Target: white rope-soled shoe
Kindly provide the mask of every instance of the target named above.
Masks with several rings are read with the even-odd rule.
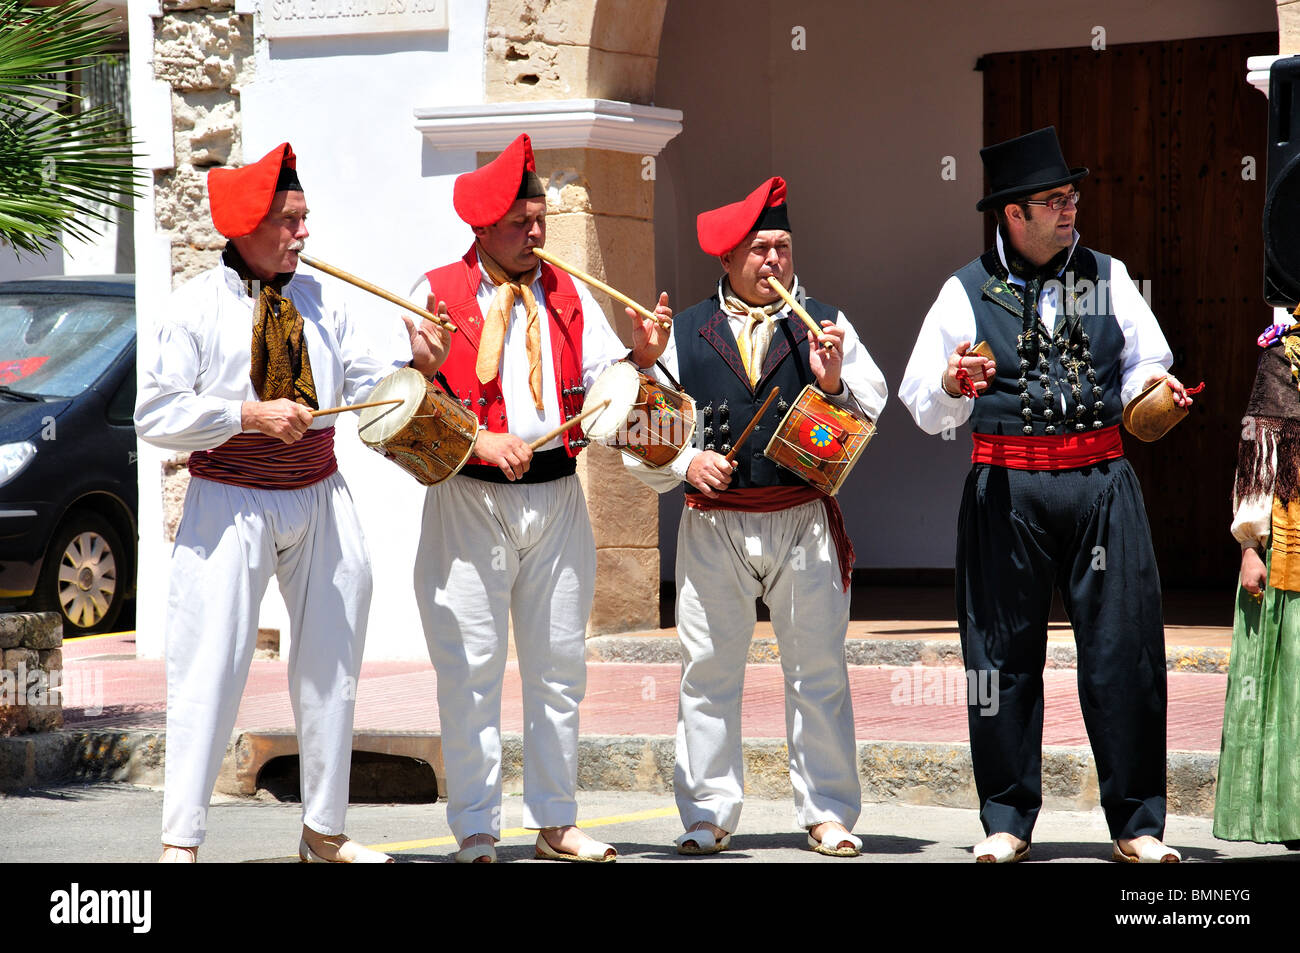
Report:
[[[497,863],[497,856],[494,844],[490,842],[470,845],[460,848],[453,856],[456,862],[465,864],[474,863]]]
[[[1019,849],[1009,838],[1015,837],[1005,832],[1000,832],[992,835],[974,846],[972,850],[977,863],[1015,863],[1023,860],[1029,855],[1030,845],[1027,841]]]
[[[720,838],[707,828],[699,828],[685,832],[674,840],[678,854],[692,856],[713,854],[721,852],[729,848],[731,840],[731,833],[724,833]]]
[[[821,842],[814,838],[810,830],[808,834],[808,844],[809,848],[822,855],[834,857],[856,857],[861,853],[862,841],[845,828],[831,828],[823,837]],[[841,846],[846,843],[852,846],[847,847]]]
[[[300,839],[298,852],[300,861],[307,863],[395,863],[394,859],[388,855],[360,845],[343,835],[337,835],[343,839],[338,844],[336,859],[328,860],[314,852],[304,837]]]
[[[1175,849],[1166,845],[1156,838],[1146,841],[1134,852],[1126,851],[1117,839],[1112,845],[1112,860],[1125,863],[1180,863],[1182,858],[1180,853]]]
[[[611,862],[617,859],[617,850],[613,846],[589,838],[581,846],[576,854],[557,850],[550,845],[543,833],[539,832],[535,847],[535,858],[540,859],[576,862]]]

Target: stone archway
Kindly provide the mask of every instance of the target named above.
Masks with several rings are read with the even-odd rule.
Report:
[[[489,0],[486,29],[484,91],[487,102],[588,98],[647,104],[652,103],[660,37],[667,0]]]

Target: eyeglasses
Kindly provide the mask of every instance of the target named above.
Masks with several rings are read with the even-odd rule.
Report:
[[[1042,206],[1057,212],[1064,211],[1067,207],[1073,207],[1078,205],[1081,193],[1078,189],[1065,194],[1054,196],[1047,200],[1022,200],[1019,204],[1023,205]]]

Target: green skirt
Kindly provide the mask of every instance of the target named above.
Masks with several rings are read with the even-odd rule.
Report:
[[[1262,603],[1238,587],[1215,803],[1213,835],[1224,840],[1273,843],[1300,839],[1300,593],[1266,588]]]

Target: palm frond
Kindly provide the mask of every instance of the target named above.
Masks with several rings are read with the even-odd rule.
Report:
[[[133,144],[113,107],[82,108],[82,100],[69,89],[69,79],[105,55],[104,50],[111,37],[112,18],[92,10],[92,0],[74,0],[52,7],[33,7],[23,0],[0,0],[0,237],[20,252],[42,254],[68,237],[83,241],[93,238],[101,224],[112,224],[112,208],[128,208],[142,173],[133,168]]]

